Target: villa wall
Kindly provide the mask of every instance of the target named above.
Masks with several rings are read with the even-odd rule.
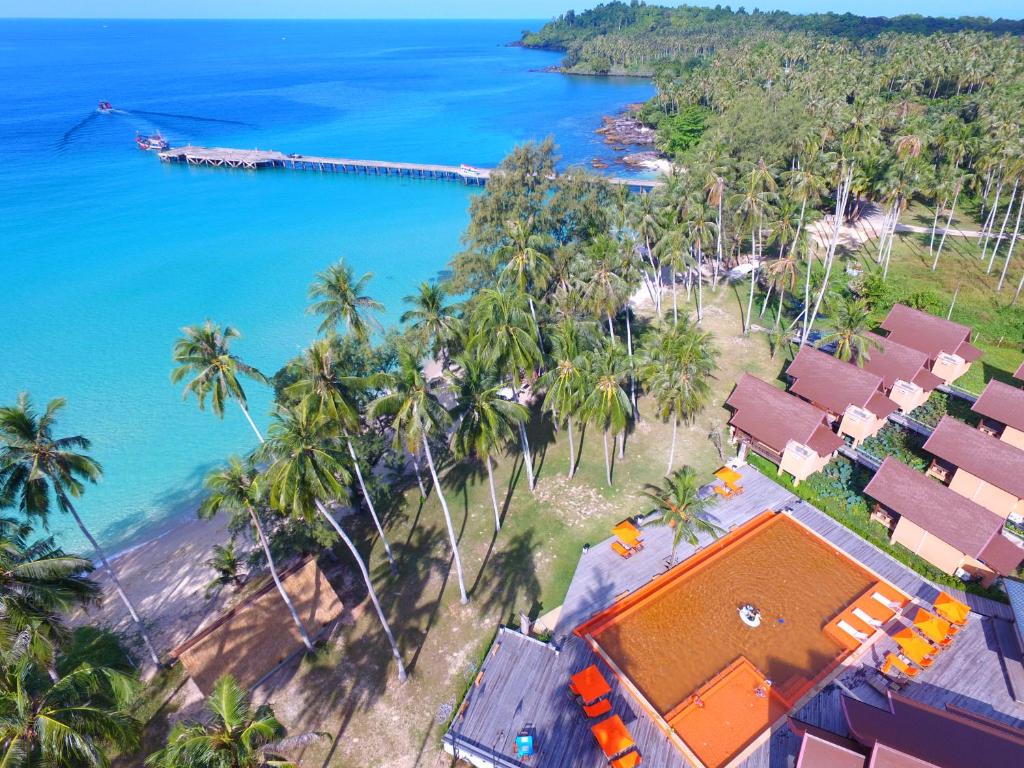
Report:
[[[889,389],[886,393],[889,398],[898,405],[901,413],[908,414],[916,408],[925,403],[928,399],[930,395],[930,391],[926,391],[922,388],[912,384],[912,391],[908,392],[894,387]]]
[[[939,539],[905,517],[900,517],[892,533],[891,542],[901,544],[945,572],[952,575],[964,562],[967,555]]]
[[[877,434],[887,422],[887,419],[874,417],[869,420],[860,420],[853,418],[848,413],[843,415],[839,425],[838,432],[840,436],[847,435],[852,438],[854,447],[858,447],[863,441]]]
[[[1013,512],[1019,512],[1024,513],[1024,502],[1010,493],[994,486],[987,482],[958,467],[955,471],[949,485],[950,489],[975,502],[1005,519]]]
[[[813,474],[823,469],[831,458],[831,454],[823,457],[808,449],[808,456],[802,456],[788,445],[779,462],[779,472],[789,472],[794,477],[794,484],[798,484]]]
[[[970,362],[963,361],[958,365],[951,365],[937,359],[932,366],[932,373],[943,379],[946,384],[951,384],[957,379],[967,373],[971,366]]]
[[[1010,426],[1005,426],[1002,431],[999,437],[1002,441],[1021,449],[1024,450],[1024,431],[1021,431]]]

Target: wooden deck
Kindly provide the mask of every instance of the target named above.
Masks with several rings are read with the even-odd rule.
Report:
[[[591,548],[581,558],[563,606],[552,647],[503,628],[483,665],[479,684],[471,687],[462,710],[443,739],[447,749],[505,768],[524,766],[598,768],[608,765],[595,742],[582,712],[565,690],[570,675],[595,662],[612,685],[613,711],[623,717],[647,765],[685,768],[687,761],[587,644],[571,633],[586,618],[668,569],[671,544],[666,526],[643,526],[644,550],[625,561],[613,553],[608,540]],[[902,690],[905,695],[940,708],[950,703],[1018,727],[1024,727],[1024,705],[1015,699],[1018,660],[1002,653],[1000,639],[1008,635],[1012,611],[1004,604],[951,589],[945,589],[970,605],[974,613],[951,647],[941,653],[933,665]],[[711,511],[720,526],[729,530],[767,509],[787,510],[793,517],[922,603],[933,602],[938,588],[751,467],[742,467],[744,494],[731,500],[718,500]],[[885,697],[867,682],[895,643],[884,635],[862,657],[793,714],[801,720],[844,735],[845,729],[840,696],[845,693],[881,707]],[[784,724],[743,760],[742,768],[789,768],[794,764],[801,742]],[[514,755],[514,736],[526,725],[534,726],[538,755],[520,762]],[[677,551],[677,562],[688,557],[697,550],[684,544]]]
[[[249,170],[279,169],[312,171],[331,174],[352,174],[456,181],[469,185],[484,186],[496,169],[448,165],[344,158],[297,154],[287,154],[272,150],[205,147],[187,145],[160,151],[157,155],[162,162],[195,166]],[[635,192],[647,192],[661,186],[663,182],[653,179],[622,177],[605,177],[610,183],[626,187]]]

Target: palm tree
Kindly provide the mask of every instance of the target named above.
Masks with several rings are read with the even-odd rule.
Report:
[[[63,397],[51,400],[42,414],[35,413],[28,393],[22,393],[14,406],[0,408],[0,499],[10,500],[26,517],[41,519],[45,525],[54,501],[61,512],[70,514],[97,554],[115,589],[135,624],[152,662],[159,667],[160,661],[141,620],[104,552],[79,515],[72,501],[83,494],[86,482],[95,483],[103,473],[100,464],[83,452],[90,448],[91,442],[82,435],[54,437],[57,415],[67,405]]]
[[[67,639],[68,633],[62,614],[99,601],[101,593],[99,586],[89,577],[94,567],[90,560],[65,553],[55,545],[52,537],[30,542],[32,527],[26,522],[0,517],[0,635],[3,648],[10,648],[18,636],[27,641],[28,652],[39,662],[46,665],[51,677],[56,680],[55,660],[59,645]]]
[[[505,233],[509,244],[498,250],[497,256],[505,264],[498,277],[499,286],[513,286],[520,292],[526,295],[534,325],[538,324],[533,298],[534,294],[551,272],[551,260],[545,252],[550,244],[544,236],[533,231],[533,218],[524,221],[512,220],[505,222]]]
[[[285,768],[295,765],[282,757],[280,753],[308,744],[315,739],[322,738],[324,734],[310,733],[284,739],[285,730],[268,705],[253,707],[248,694],[229,674],[218,680],[205,705],[210,717],[201,722],[178,722],[168,736],[166,746],[146,759],[146,765],[152,768],[266,768],[270,766]]]
[[[371,272],[355,280],[352,270],[343,259],[317,275],[309,290],[309,297],[312,302],[306,312],[323,316],[319,329],[320,334],[333,333],[342,324],[357,338],[366,341],[371,331],[380,330],[380,323],[371,313],[383,311],[384,305],[365,294],[366,287],[373,276]]]
[[[512,400],[518,403],[521,384],[524,378],[532,373],[543,361],[536,327],[527,309],[526,297],[519,291],[496,289],[484,289],[476,295],[470,317],[471,333],[469,347],[483,360],[507,376],[512,388]],[[534,491],[535,481],[532,458],[525,423],[520,423],[518,429],[530,491]]]
[[[397,370],[371,377],[372,386],[386,391],[370,404],[370,413],[372,417],[389,416],[393,418],[394,444],[396,448],[404,447],[410,453],[423,449],[447,526],[460,593],[460,600],[464,605],[468,602],[458,545],[447,501],[440,483],[430,444],[430,436],[444,430],[450,418],[429,384],[413,351],[402,346],[399,350]]]
[[[716,538],[725,531],[710,520],[708,512],[713,502],[711,497],[701,497],[700,492],[700,484],[695,471],[690,466],[684,466],[665,478],[661,485],[647,484],[642,493],[655,503],[654,511],[661,513],[663,523],[673,528],[673,539],[671,557],[673,561],[679,543],[684,540],[692,546],[698,545],[698,535],[704,533]]]
[[[696,328],[685,321],[679,326],[661,327],[648,336],[642,351],[640,369],[641,379],[656,401],[659,415],[663,420],[671,419],[673,425],[667,472],[671,472],[674,459],[678,426],[679,422],[690,423],[708,404],[711,394],[710,382],[716,367],[717,351],[714,347],[711,335]]]
[[[354,543],[326,507],[345,497],[349,476],[336,446],[338,435],[336,426],[303,402],[291,409],[279,408],[274,414],[267,441],[260,447],[257,457],[270,463],[264,474],[269,492],[269,502],[274,509],[298,519],[308,521],[318,514],[333,528],[351,553],[360,571],[396,661],[399,680],[406,681],[406,671],[396,642],[381,606],[365,562]]]
[[[217,574],[205,585],[205,593],[207,597],[228,585],[232,585],[237,590],[243,585],[243,579],[239,569],[241,564],[235,542],[233,538],[225,544],[214,544],[212,551],[212,556],[203,563]]]
[[[817,343],[818,347],[835,344],[834,357],[847,362],[854,360],[861,366],[870,358],[870,350],[879,348],[878,342],[869,335],[871,327],[870,310],[865,300],[834,293],[829,295],[826,305],[829,329]]]
[[[382,542],[392,572],[396,572],[396,565],[391,548],[366,485],[360,464],[351,439],[351,433],[360,431],[359,409],[353,392],[364,384],[355,377],[345,376],[339,372],[337,339],[328,338],[315,341],[292,370],[298,375],[298,380],[287,389],[287,394],[306,399],[313,410],[337,424],[341,429],[362,495]]]
[[[189,326],[182,329],[183,335],[173,345],[172,358],[177,367],[172,370],[171,380],[174,385],[188,378],[183,394],[184,399],[190,394],[196,395],[200,410],[205,410],[206,399],[209,395],[213,411],[219,418],[223,418],[225,401],[235,399],[259,441],[263,443],[263,436],[255,424],[248,410],[246,395],[239,379],[240,374],[263,384],[269,383],[267,379],[258,369],[244,362],[230,351],[231,340],[240,337],[240,333],[231,326],[222,327],[208,320],[201,326]]]
[[[617,436],[624,431],[632,411],[628,395],[622,387],[629,371],[628,364],[616,343],[609,341],[587,358],[588,394],[584,400],[582,410],[587,419],[602,430],[607,484],[612,485],[611,467],[608,440],[609,434]]]
[[[231,456],[227,465],[210,473],[204,481],[208,494],[198,510],[199,518],[208,519],[223,511],[234,518],[248,516],[259,542],[275,585],[295,624],[305,647],[310,653],[315,650],[311,639],[290,597],[282,584],[269,544],[257,511],[264,502],[258,483],[259,472],[251,460],[244,463],[239,458]]]
[[[451,341],[457,335],[458,318],[455,314],[451,305],[447,303],[447,292],[437,283],[424,281],[418,286],[418,293],[404,297],[403,301],[411,307],[400,318],[401,323],[409,325],[409,330],[417,341],[427,349],[433,357],[438,358],[443,370],[447,368]]]
[[[582,342],[579,324],[571,319],[565,319],[556,327],[550,338],[552,348],[551,364],[538,381],[539,387],[545,391],[544,408],[551,412],[556,421],[560,418],[564,420],[567,427],[569,447],[568,479],[572,479],[577,459],[574,443],[574,420],[579,414],[584,401],[587,376],[587,360]]]
[[[458,458],[474,457],[483,458],[487,472],[495,520],[496,532],[500,530],[501,522],[493,475],[492,456],[513,436],[513,427],[527,420],[528,412],[525,406],[505,399],[499,393],[502,387],[498,379],[487,370],[477,357],[464,356],[458,360],[460,371],[458,375],[448,374],[449,389],[456,402],[452,415],[457,423],[450,440],[455,454]]]
[[[619,254],[619,247],[615,240],[606,235],[600,235],[592,241],[585,250],[585,269],[583,295],[584,301],[598,318],[606,320],[610,339],[614,339],[613,318],[619,312],[628,296],[629,288],[626,282],[620,274],[621,260]]]
[[[0,658],[0,752],[0,764],[6,768],[34,768],[39,765],[54,768],[109,768],[110,762],[105,753],[107,749],[128,750],[138,746],[141,724],[126,711],[137,689],[134,679],[126,674],[109,668],[83,663],[54,681],[31,656],[14,651],[4,652]]]

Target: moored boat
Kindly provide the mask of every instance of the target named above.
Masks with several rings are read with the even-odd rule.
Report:
[[[148,136],[137,134],[135,138],[136,143],[139,148],[146,151],[160,151],[169,148],[169,143],[164,139],[160,133],[156,133]]]
[[[113,111],[113,107],[109,101],[100,101],[98,104],[97,111],[104,114],[108,114]]]

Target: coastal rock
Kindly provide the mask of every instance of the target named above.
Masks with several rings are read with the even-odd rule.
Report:
[[[634,108],[615,116],[605,116],[602,121],[602,125],[596,132],[604,135],[606,143],[613,145],[623,145],[646,146],[653,145],[655,140],[655,130],[643,124],[638,120]]]

